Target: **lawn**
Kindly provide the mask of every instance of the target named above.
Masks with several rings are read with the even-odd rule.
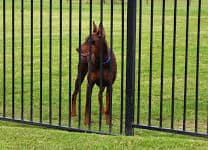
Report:
[[[63,26],[62,61],[62,125],[67,126],[68,122],[69,88],[74,89],[74,82],[77,72],[78,54],[75,49],[77,48],[79,35],[79,23],[78,19],[79,11],[79,6],[77,2],[73,1],[72,10],[72,79],[72,85],[69,85],[69,19],[69,6],[66,0],[63,0],[63,17],[62,22]],[[178,3],[177,20],[177,27],[176,54],[175,99],[174,127],[177,129],[182,129],[183,113],[184,65],[186,32],[186,1],[183,0]],[[208,72],[207,68],[208,62],[208,45],[207,41],[208,37],[208,7],[208,1],[202,0],[201,25],[199,87],[199,105],[198,118],[199,132],[206,133],[207,129],[208,103]],[[196,63],[197,25],[198,5],[196,0],[191,2],[190,11],[189,38],[188,82],[187,95],[187,118],[186,123],[188,131],[194,131],[195,105]],[[173,21],[173,1],[167,1],[166,6],[165,29],[164,91],[163,100],[163,127],[170,128],[172,77]],[[162,3],[158,0],[156,0],[154,8],[153,60],[152,107],[152,125],[157,126],[159,125],[160,79],[161,53],[161,41]],[[143,3],[142,37],[141,82],[141,99],[140,120],[142,124],[147,124],[148,117],[149,75],[150,20],[150,4]],[[118,70],[117,79],[113,87],[113,133],[119,133],[120,115],[121,79],[121,5],[118,1],[114,6],[113,27],[113,49],[117,58]],[[59,0],[53,0],[52,49],[52,120],[53,124],[58,124],[59,118],[59,35]],[[39,1],[34,1],[34,27],[33,46],[34,50],[33,65],[33,111],[33,120],[39,122],[40,80],[40,10]],[[43,3],[43,122],[48,124],[49,112],[49,39],[49,1],[45,0]],[[24,18],[24,116],[25,120],[30,120],[30,68],[30,57],[31,53],[30,44],[30,1],[25,1]],[[21,5],[20,0],[15,0],[15,58],[14,62],[15,66],[15,118],[20,118],[21,112],[21,13]],[[7,0],[6,3],[6,116],[11,118],[12,94],[12,22],[11,0]],[[94,88],[92,99],[92,130],[98,130],[99,110],[97,96],[98,88]],[[83,2],[82,9],[82,42],[85,38],[89,33],[89,4]],[[110,3],[104,4],[104,16],[103,20],[108,42],[110,45]],[[95,2],[93,5],[93,19],[98,25],[100,20],[100,10],[99,3]],[[81,101],[82,114],[81,119],[83,120],[85,101],[86,79],[83,84],[81,93],[82,103]],[[3,53],[1,51],[0,56],[0,83],[3,83]],[[55,136],[62,135],[65,141],[73,135],[57,131],[49,131]],[[3,84],[0,84],[0,114],[2,117],[3,93]],[[163,136],[161,139],[166,140],[165,134],[154,133],[152,139],[160,140],[154,137]],[[2,10],[0,13],[0,34],[3,35],[2,14]],[[130,139],[135,143],[141,143],[138,139],[123,137],[116,137],[119,139]],[[138,70],[138,43],[137,41],[136,60],[136,73]],[[77,127],[77,118],[72,118],[72,127]],[[1,130],[17,130],[14,128],[3,126]],[[101,131],[108,132],[108,127],[104,123]],[[147,143],[150,132],[147,132],[143,140]],[[3,36],[0,36],[0,45],[3,46]],[[37,129],[37,136],[45,131]],[[21,133],[24,128],[18,128],[17,134]],[[52,138],[47,131],[46,138]],[[4,9],[1,1],[0,6],[0,10]],[[25,129],[32,134],[32,130],[36,131],[36,129],[29,130]],[[81,121],[81,128],[86,128]],[[73,134],[77,137],[83,138],[78,134]],[[137,94],[138,85],[136,84],[136,96]],[[139,23],[137,21],[137,36]],[[138,75],[136,75],[136,82],[137,84]],[[143,132],[138,131],[138,134],[143,134]],[[90,135],[83,135],[89,138]],[[103,136],[99,136],[101,141]],[[192,141],[188,137],[187,141]],[[171,143],[171,139],[167,142]],[[52,148],[54,146],[49,144]]]
[[[165,149],[180,150],[208,150],[208,141],[205,139],[196,138],[187,136],[178,135],[161,133],[150,131],[139,130],[136,136],[132,137],[120,136],[107,136],[91,134],[69,133],[69,132],[53,130],[49,129],[42,129],[33,127],[23,126],[14,126],[14,124],[6,123],[1,123],[0,130],[0,137],[1,135],[0,144],[0,148],[5,150],[8,149],[22,150],[27,149],[39,149],[43,150],[50,149],[50,150],[65,149],[119,149],[117,150],[124,149],[136,149],[134,150],[141,149],[162,149],[167,150]]]

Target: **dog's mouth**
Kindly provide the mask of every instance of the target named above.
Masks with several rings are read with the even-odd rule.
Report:
[[[81,53],[81,56],[86,57],[90,56],[89,55],[89,51],[88,53]]]
[[[89,52],[84,51],[86,52],[81,51],[81,56],[86,57],[90,56],[89,55]],[[76,48],[77,52],[80,53],[80,52],[79,48]]]

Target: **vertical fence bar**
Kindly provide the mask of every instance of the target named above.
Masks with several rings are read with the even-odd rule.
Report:
[[[15,15],[15,8],[14,4],[15,6],[14,0],[12,0],[12,118],[16,117],[15,116],[15,80],[14,82],[15,78],[15,54],[14,50],[15,46],[14,43],[15,45],[15,17],[14,19]]]
[[[6,0],[3,0],[3,117],[7,116],[6,115]]]
[[[100,54],[100,72],[99,70],[100,74],[100,82],[99,80],[100,84],[99,99],[99,105],[100,103],[99,108],[99,131],[101,131],[102,123],[102,109],[103,105],[102,107],[103,101],[103,93],[102,95],[103,87],[102,83],[103,77],[103,48],[104,50],[103,45],[103,43],[100,38],[100,49],[99,54],[100,52],[99,56]],[[103,24],[103,0],[100,0],[100,24],[104,25]],[[103,31],[102,31],[101,32],[101,38],[103,35]],[[102,29],[101,27],[101,31]]]
[[[60,35],[59,48],[60,52],[59,57],[59,125],[61,125],[62,119],[62,109],[61,111],[62,107],[62,0],[60,0]]]
[[[69,112],[68,119],[69,117],[68,122],[68,126],[71,126],[71,84],[72,82],[71,83],[72,79],[71,81],[72,75],[72,66],[71,68],[72,64],[72,56],[71,58],[72,52],[71,54],[72,48],[72,32],[71,34],[72,30],[72,0],[70,0],[69,3],[69,78],[68,76],[69,84],[69,107],[68,105],[69,109]]]
[[[175,128],[174,127],[174,108],[175,92],[175,65],[176,49],[176,27],[177,11],[177,0],[174,0],[174,26],[173,33],[174,31],[173,36],[173,55],[172,70],[173,68],[172,75],[172,92],[171,107],[171,129]]]
[[[135,47],[136,33],[135,35],[136,29],[136,0],[128,0],[127,21],[127,51],[126,78],[126,104],[125,127],[125,134],[129,136],[129,135],[133,135],[134,133],[133,129],[132,124],[134,120],[134,103],[135,77]]]
[[[40,111],[39,118],[41,123],[42,121],[42,57],[43,59],[42,54],[42,45],[43,47],[42,43],[43,45],[42,40],[42,24],[43,18],[41,17],[43,17],[42,13],[43,9],[42,11],[42,4],[43,6],[42,0],[40,0],[40,100],[39,107]]]
[[[189,36],[188,31],[189,33],[189,0],[187,0],[187,6],[186,21],[186,43],[185,48],[186,46],[185,51],[185,67],[184,71],[185,69],[184,82],[184,105],[183,120],[183,129],[185,132],[186,128],[186,113],[187,97],[187,78],[188,62],[188,50]]]
[[[21,118],[23,121],[24,117],[24,0],[21,0]]]
[[[199,92],[198,93],[199,86],[198,88],[199,82],[199,68],[200,52],[200,34],[201,18],[201,0],[199,0],[198,3],[198,24],[197,39],[197,49],[196,64],[196,90],[195,105],[195,132],[198,132],[198,94]]]
[[[90,43],[90,47],[89,51],[90,55],[89,60],[90,63],[88,63],[88,73],[91,73],[91,63],[92,49],[92,39],[93,41],[92,36],[92,0],[90,0],[90,5],[89,3],[90,7],[89,5],[90,9],[90,13],[89,24],[89,33],[91,42]],[[89,124],[88,127],[90,131],[91,129],[91,115],[92,117],[91,112],[91,97],[89,100]],[[91,82],[91,80],[87,81],[90,82]],[[99,123],[100,125],[100,122]]]
[[[31,59],[30,65],[31,69],[30,67],[30,77],[31,75],[30,82],[30,121],[33,121],[33,0],[31,0],[31,15],[30,17],[31,21],[30,26],[31,24],[31,34],[30,38],[31,42],[30,49],[31,47],[31,52],[30,61]]]
[[[151,123],[151,117],[152,101],[152,59],[153,43],[153,14],[154,6],[154,2],[155,1],[151,0],[151,9],[150,24],[150,65],[149,80],[149,101],[148,116],[148,124],[150,127]]]
[[[140,5],[139,10],[139,38],[138,36],[139,40],[139,48],[138,52],[139,50],[138,57],[138,96],[137,111],[137,124],[141,123],[140,122],[140,106],[141,90],[141,54],[142,38],[142,0],[139,0],[139,7]]]
[[[161,60],[161,75],[160,90],[160,121],[159,126],[162,127],[163,119],[163,95],[164,79],[164,42],[165,34],[164,36],[165,28],[165,0],[163,0],[162,3],[162,45]]]
[[[50,0],[50,4],[49,17],[49,123],[52,124],[52,0]]]
[[[81,31],[82,29],[81,30],[82,24],[82,20],[81,22],[82,16],[82,0],[79,0],[79,48],[81,48]],[[81,122],[81,86],[79,88],[79,97],[78,102],[79,100],[78,109],[78,128],[80,128]],[[79,50],[79,64],[81,63],[81,50]],[[81,84],[81,73],[79,73],[79,84],[80,86]],[[81,71],[81,70],[80,66],[82,65],[79,65],[78,70],[79,72]]]
[[[110,106],[110,122],[109,129],[109,133],[112,133],[112,84],[113,80],[112,75],[113,77],[112,70],[112,60],[110,63],[110,87],[109,96],[110,104],[109,102]],[[114,11],[113,12],[114,6],[114,2],[115,1],[111,0],[111,6],[110,10],[111,8],[110,15],[111,13],[110,22],[110,58],[112,58],[113,42],[113,21],[114,15],[113,17]]]
[[[121,98],[120,96],[121,100],[121,104],[120,109],[121,110],[120,115],[120,134],[123,134],[123,110],[124,102],[123,97],[124,97],[123,93],[124,89],[124,83],[123,85],[124,81],[124,0],[122,0],[121,6],[122,12],[121,16],[122,20],[121,29]]]

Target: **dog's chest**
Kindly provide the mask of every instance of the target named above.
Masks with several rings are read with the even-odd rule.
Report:
[[[100,78],[105,86],[105,84],[109,84],[110,79],[110,75],[109,71],[105,70],[103,70],[102,76],[101,73],[98,71],[92,72],[90,73],[90,77],[91,81],[92,81],[98,85],[100,84]]]

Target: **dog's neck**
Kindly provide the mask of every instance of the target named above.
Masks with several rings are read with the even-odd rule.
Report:
[[[100,51],[101,49],[103,53],[102,54],[102,59],[104,60],[108,58],[109,56],[109,49],[106,41],[104,40],[102,43],[102,47],[100,47]],[[100,58],[100,53],[99,56]]]
[[[97,52],[99,53],[94,53],[94,62],[93,64],[99,68],[100,60],[104,66],[105,65],[109,63],[111,59],[110,55],[110,51],[109,49],[106,41],[102,41],[102,45],[99,45],[99,50]],[[99,52],[102,51],[102,54]]]

